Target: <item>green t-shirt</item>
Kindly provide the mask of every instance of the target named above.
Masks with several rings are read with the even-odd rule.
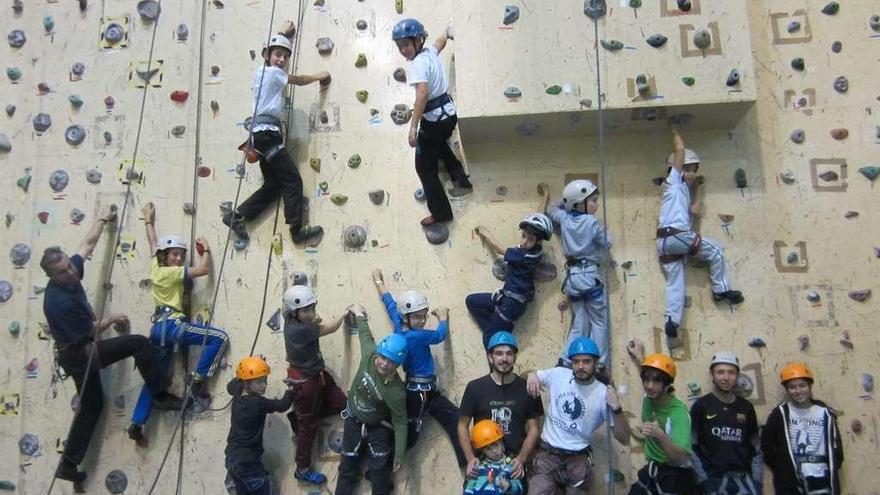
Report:
[[[691,418],[686,406],[678,399],[673,396],[665,406],[661,407],[655,406],[647,397],[643,398],[642,409],[642,422],[650,422],[656,420],[669,437],[673,444],[691,453]],[[668,464],[668,457],[658,441],[652,438],[645,438],[645,452],[647,460]]]

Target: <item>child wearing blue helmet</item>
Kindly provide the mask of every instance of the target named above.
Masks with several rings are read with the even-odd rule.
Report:
[[[409,84],[415,88],[416,95],[408,138],[409,145],[415,148],[415,166],[425,194],[430,215],[420,222],[426,227],[439,222],[447,222],[453,220],[453,213],[439,177],[439,160],[442,159],[453,182],[461,189],[469,190],[473,187],[461,163],[455,156],[447,142],[457,124],[455,105],[448,92],[448,81],[439,55],[451,37],[448,30],[437,39],[433,45],[425,46],[427,34],[423,25],[415,19],[403,19],[394,26],[392,36],[402,56],[413,64],[408,79]]]
[[[339,466],[335,495],[347,495],[353,492],[360,473],[360,464],[365,454],[369,455],[369,471],[373,494],[386,495],[390,493],[390,473],[399,469],[399,460],[404,458],[406,446],[407,423],[405,390],[403,382],[396,371],[406,358],[407,351],[406,340],[402,335],[393,333],[384,337],[377,346],[371,333],[363,307],[353,304],[349,309],[350,316],[354,321],[360,343],[361,361],[349,391],[346,407],[341,416],[345,419],[342,443],[342,459]],[[388,461],[392,453],[392,436],[395,462],[391,465]]]

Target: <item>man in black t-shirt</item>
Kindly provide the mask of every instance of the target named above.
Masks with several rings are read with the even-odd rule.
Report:
[[[719,352],[713,356],[710,366],[710,375],[713,385],[712,392],[698,399],[691,408],[693,449],[692,464],[704,492],[710,495],[758,495],[762,493],[763,459],[759,445],[758,425],[755,411],[751,403],[733,393],[740,373],[738,358],[731,352]]]
[[[487,356],[491,371],[488,375],[469,382],[462,397],[458,427],[459,440],[467,461],[467,477],[476,477],[479,460],[475,454],[470,441],[470,423],[485,419],[489,419],[501,425],[504,436],[505,453],[513,457],[513,478],[522,479],[525,473],[524,466],[539,439],[540,431],[538,420],[543,414],[543,407],[539,398],[528,395],[526,380],[513,373],[518,349],[517,339],[509,332],[501,331],[494,334],[489,342]]]

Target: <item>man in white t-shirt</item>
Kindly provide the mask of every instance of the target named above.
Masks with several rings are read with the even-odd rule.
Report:
[[[424,46],[427,34],[423,25],[415,19],[404,19],[395,25],[392,36],[400,52],[408,61],[412,61],[412,70],[407,82],[415,88],[416,95],[408,138],[409,146],[416,148],[415,157],[416,170],[422,185],[430,215],[420,222],[426,227],[436,223],[452,221],[453,213],[439,177],[439,160],[442,159],[452,180],[461,190],[470,191],[472,186],[462,165],[448,145],[448,141],[457,123],[455,106],[448,92],[448,81],[439,54],[445,47],[448,40],[452,38],[447,30],[431,46]]]
[[[623,445],[629,445],[630,428],[614,386],[607,386],[595,379],[594,375],[600,355],[599,347],[591,339],[581,336],[571,342],[568,351],[568,358],[571,362],[572,368],[558,367],[530,373],[527,380],[530,393],[537,396],[542,388],[548,391],[549,403],[539,449],[535,458],[529,485],[529,495],[552,495],[563,489],[566,494],[585,494],[590,486],[592,462],[590,449],[592,434],[605,422],[612,430],[614,438]]]

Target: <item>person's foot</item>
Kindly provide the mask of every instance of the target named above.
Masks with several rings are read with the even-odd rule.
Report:
[[[233,212],[229,212],[223,216],[222,220],[225,225],[229,227],[238,238],[244,240],[249,240],[249,235],[246,230],[244,218]]]
[[[71,464],[66,461],[62,461],[56,471],[56,477],[59,479],[72,482],[76,485],[84,482],[87,477],[86,473],[78,470],[76,465]]]
[[[713,293],[713,299],[716,301],[726,301],[730,304],[734,305],[742,303],[745,300],[740,290],[730,290],[720,293]]]
[[[294,473],[294,477],[298,480],[307,483],[315,485],[319,485],[323,484],[327,481],[327,477],[323,474],[319,472],[309,469],[302,470],[296,469]]]
[[[429,215],[421,220],[420,222],[421,226],[426,227],[439,223],[432,215]]]
[[[473,189],[473,185],[472,184],[469,180],[468,176],[463,176],[456,181],[459,188],[466,189]]]
[[[561,357],[557,360],[556,367],[561,367],[571,369],[571,365],[570,362],[566,362],[564,358]]]
[[[306,243],[310,245],[317,245],[320,241],[323,235],[324,231],[322,227],[309,225],[296,230],[292,226],[290,230],[292,238],[294,243],[299,244]]]
[[[597,370],[594,374],[594,378],[601,383],[607,386],[611,383],[611,378],[607,371],[605,366],[599,365]]]
[[[194,376],[191,383],[191,393],[193,397],[200,398],[205,398],[210,399],[210,395],[207,390],[207,386],[205,378],[198,376]]]
[[[665,326],[665,334],[670,338],[677,338],[678,334],[679,324],[673,322],[671,319],[667,319]]]
[[[181,410],[183,406],[183,399],[170,393],[166,392],[165,394],[157,397],[154,397],[152,401],[152,406],[159,410],[164,410],[168,411],[173,410]]]
[[[143,448],[148,447],[148,442],[147,438],[143,434],[143,425],[131,424],[128,429],[128,437],[136,442],[137,446]]]

